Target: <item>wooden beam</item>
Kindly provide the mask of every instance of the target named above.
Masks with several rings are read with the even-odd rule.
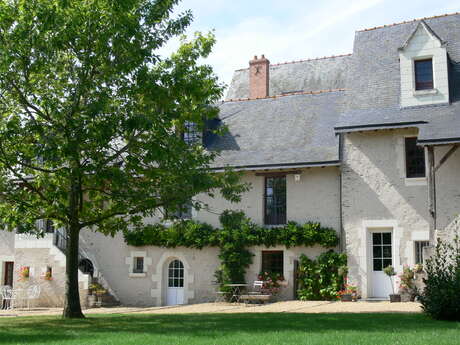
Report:
[[[430,246],[435,246],[436,217],[436,197],[435,174],[435,168],[434,164],[435,160],[434,151],[434,146],[427,146],[428,158],[428,175],[427,173],[428,181],[428,196],[429,206],[428,204],[429,212],[429,238]]]
[[[281,171],[269,172],[271,171],[263,172],[258,172],[254,174],[257,176],[280,176],[290,174],[300,174],[303,172],[300,170],[291,170],[289,171]]]
[[[452,154],[456,152],[456,151],[460,146],[457,144],[452,147],[451,148],[441,159],[434,169],[435,171],[436,172],[447,160]]]

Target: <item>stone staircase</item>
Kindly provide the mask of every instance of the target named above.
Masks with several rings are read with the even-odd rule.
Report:
[[[88,289],[91,284],[98,284],[102,286],[106,291],[100,298],[100,306],[107,307],[112,307],[119,306],[120,303],[114,292],[111,289],[109,285],[102,275],[101,271],[94,267],[94,269],[96,276],[89,276],[89,284]],[[54,244],[57,249],[65,256],[67,239],[62,231],[56,230],[54,234]],[[80,248],[82,247],[80,244],[79,255],[79,262],[83,259],[89,259],[94,266],[96,260],[90,260],[90,255]],[[88,293],[87,300],[87,306],[92,307],[97,306],[98,303]],[[86,274],[79,269],[79,274]]]
[[[95,306],[108,307],[113,307],[120,306],[120,303],[116,297],[107,289],[104,289],[107,291],[99,298],[100,304],[101,305],[97,305],[98,304],[97,299],[92,298],[88,296],[89,301],[88,306],[91,307]],[[104,288],[104,284],[99,283],[99,279],[96,277],[92,279],[92,284],[99,284],[103,286]],[[91,304],[95,304],[95,305],[91,305]]]

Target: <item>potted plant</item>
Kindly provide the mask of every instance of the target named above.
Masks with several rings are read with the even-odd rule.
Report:
[[[358,298],[357,287],[357,286],[349,284],[345,284],[343,289],[337,293],[339,297],[342,302],[347,302],[351,301],[356,302]]]
[[[396,274],[395,270],[394,270],[393,266],[389,265],[390,266],[385,267],[383,271],[389,277],[393,293],[389,295],[390,299],[390,302],[401,302],[401,295],[399,294],[395,294],[394,289],[393,278]]]
[[[415,284],[415,275],[418,269],[416,266],[413,270],[409,266],[405,265],[403,268],[403,272],[399,276],[401,282],[400,285],[401,300],[406,302],[409,301],[414,301],[418,294],[417,288]]]
[[[419,274],[423,273],[424,269],[423,270],[423,265],[421,264],[417,264],[415,265],[414,266],[414,272]]]
[[[25,281],[29,279],[30,277],[30,268],[28,266],[24,266],[20,268],[19,273],[19,281]]]
[[[89,304],[98,307],[102,306],[102,297],[107,291],[108,290],[104,289],[102,285],[98,283],[94,283],[89,286],[90,292],[92,292],[94,297],[91,299]]]
[[[262,289],[261,287],[261,292],[272,296],[276,296],[280,291],[284,281],[284,277],[281,274],[277,273],[262,272],[258,275],[258,279],[263,282]]]
[[[50,271],[48,271],[44,273],[43,278],[44,280],[51,281],[53,279],[52,276],[52,272]]]

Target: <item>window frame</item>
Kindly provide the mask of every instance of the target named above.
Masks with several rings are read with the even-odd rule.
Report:
[[[281,274],[284,278],[284,251],[282,250],[265,250],[261,251],[261,271],[264,272]],[[265,261],[267,257],[274,256],[275,254],[280,255],[281,259],[280,262],[281,260],[280,266],[278,263],[280,270],[277,270],[267,269],[266,264],[264,264]],[[270,262],[270,265],[274,263]]]
[[[145,258],[142,256],[134,256],[133,258],[133,262],[132,273],[137,274],[141,273],[145,273]],[[139,262],[141,262],[141,265],[139,265]]]
[[[419,239],[418,241],[414,241],[414,264],[423,264],[424,259],[423,256],[423,248],[429,246],[429,241],[425,240],[420,241]]]
[[[264,191],[263,218],[264,224],[270,226],[285,225],[287,222],[287,174],[274,174],[264,176]],[[284,196],[281,196],[281,200],[284,198],[284,210],[280,214],[270,215],[267,213],[268,209],[268,199],[271,198],[276,204],[277,200],[275,199],[280,199],[280,197],[277,198],[275,195],[275,187],[272,187],[272,194],[269,196],[267,192],[268,190],[268,183],[269,179],[284,179]],[[276,205],[272,205],[273,209],[277,209]],[[280,206],[283,207],[283,205]]]
[[[182,139],[187,145],[192,146],[198,143],[200,143],[201,140],[203,135],[198,126],[195,122],[189,121],[185,121],[184,125],[184,129],[182,133],[181,134]]]
[[[185,269],[184,265],[182,261],[178,259],[173,259],[168,265],[168,278],[167,276],[168,282],[168,288],[184,288],[185,286]]]
[[[404,176],[406,180],[419,180],[426,181],[427,167],[425,148],[417,146],[417,136],[405,136],[404,139]],[[410,163],[408,159],[408,140],[413,140],[411,139],[415,139],[415,148],[417,148],[423,151],[423,176],[409,176],[409,165]]]
[[[417,91],[422,91],[433,90],[435,89],[434,84],[434,74],[433,61],[433,57],[426,57],[424,58],[414,59],[413,63],[414,83],[414,90]],[[420,73],[421,72],[417,70],[417,64],[422,63],[428,62],[429,60],[431,64],[431,81],[426,82],[418,81],[417,78]],[[426,84],[428,85],[423,85]]]

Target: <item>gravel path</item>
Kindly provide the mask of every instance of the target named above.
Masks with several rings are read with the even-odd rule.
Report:
[[[281,313],[379,313],[391,312],[396,313],[421,312],[421,308],[419,303],[412,302],[400,303],[391,303],[387,301],[369,301],[347,302],[309,301],[284,301],[263,305],[252,305],[221,303],[207,303],[168,307],[146,307],[142,308],[128,307],[100,308],[88,309],[83,312],[86,314],[178,314],[201,313]],[[0,310],[0,317],[34,316],[43,315],[59,315],[63,312],[61,308],[34,308],[30,310]]]

